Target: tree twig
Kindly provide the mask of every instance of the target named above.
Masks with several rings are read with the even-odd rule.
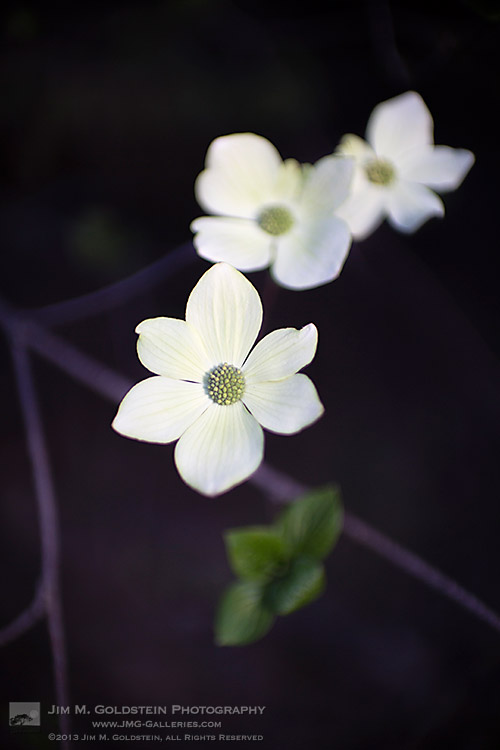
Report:
[[[156,284],[162,279],[179,270],[198,257],[195,253],[192,242],[187,242],[168,253],[158,260],[126,278],[106,286],[96,291],[77,297],[33,310],[30,315],[35,319],[48,325],[63,325],[100,314],[123,304]]]
[[[28,631],[38,622],[42,619],[45,613],[45,599],[43,585],[40,583],[31,603],[10,623],[0,630],[0,647],[7,645],[21,636]]]
[[[38,403],[34,386],[29,357],[26,348],[15,339],[11,339],[11,349],[29,453],[35,485],[41,541],[42,573],[42,585],[53,663],[57,705],[69,706],[65,638],[59,576],[59,548],[58,515],[52,478]],[[68,734],[70,730],[69,715],[59,714],[59,724],[62,734]],[[69,747],[68,741],[63,741],[62,747]]]
[[[371,550],[405,572],[429,586],[469,611],[481,620],[500,632],[500,616],[475,596],[439,570],[431,565],[415,554],[372,527],[364,521],[350,513],[345,513],[344,518],[343,533],[353,541]]]
[[[21,320],[16,327],[18,336],[31,350],[35,351],[47,360],[56,365],[74,379],[98,394],[114,402],[120,401],[133,384],[133,383],[123,376],[85,353],[70,343],[64,338],[47,330],[42,326],[28,320]]]
[[[353,514],[345,511],[344,515],[343,534],[356,543],[370,550],[413,577],[419,580],[473,614],[500,633],[500,616],[475,596],[439,570]],[[265,463],[261,465],[250,480],[270,497],[276,503],[287,503],[296,499],[311,489]]]

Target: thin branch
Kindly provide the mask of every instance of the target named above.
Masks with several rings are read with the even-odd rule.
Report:
[[[39,622],[43,617],[46,611],[46,604],[43,586],[41,583],[37,589],[32,601],[25,610],[18,615],[12,622],[0,630],[0,647],[5,646],[17,639]]]
[[[33,318],[48,325],[63,325],[100,314],[123,304],[156,284],[163,279],[187,265],[198,257],[195,253],[191,242],[186,242],[156,261],[137,272],[121,280],[93,292],[61,302],[52,304],[30,312]]]
[[[41,541],[42,573],[42,583],[53,663],[57,705],[69,705],[65,638],[59,578],[59,558],[60,554],[58,529],[59,525],[55,495],[40,413],[33,380],[28,353],[24,346],[12,338],[11,348],[26,436],[36,492]],[[60,729],[63,734],[68,734],[71,728],[68,715],[62,714],[58,717]],[[67,743],[63,741],[63,747],[70,747]]]
[[[59,335],[47,330],[44,326],[32,320],[24,313],[17,313],[0,299],[0,322],[12,343],[31,349],[72,377],[76,381],[81,383],[96,393],[115,403],[120,401],[133,384],[130,380],[83,352]]]
[[[373,551],[390,562],[397,567],[454,601],[499,632],[500,632],[500,616],[486,605],[474,595],[466,590],[455,581],[410,551],[406,549],[352,514],[346,513],[344,517],[344,523],[343,530],[344,534],[357,543]]]
[[[249,481],[265,493],[274,502],[281,504],[287,504],[308,492],[310,488],[284,473],[263,462],[251,477]]]
[[[353,514],[346,512],[344,516],[343,532],[346,537],[377,554],[395,566],[439,592],[473,614],[500,633],[500,616],[475,596],[456,582],[412,552],[389,538]],[[307,492],[309,488],[266,464],[262,464],[249,480],[269,495],[271,499],[278,503],[287,503],[296,499]]]
[[[96,393],[105,397],[113,402],[119,402],[131,387],[133,383],[115,371],[94,359],[77,348],[58,335],[46,330],[43,326],[24,319],[14,324],[18,340],[22,340],[26,346],[35,351],[49,361],[56,365],[74,379]]]

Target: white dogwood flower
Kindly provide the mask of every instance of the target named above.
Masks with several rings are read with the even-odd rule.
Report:
[[[137,326],[139,360],[155,375],[137,384],[124,396],[112,425],[115,430],[125,436],[152,443],[169,443],[176,440],[175,461],[178,471],[186,483],[205,495],[215,496],[244,481],[257,469],[263,458],[264,440],[262,427],[278,434],[294,434],[317,420],[324,411],[314,385],[306,375],[296,373],[313,359],[317,344],[317,329],[312,323],[299,330],[291,328],[280,329],[268,334],[252,349],[262,323],[262,307],[260,297],[251,283],[230,265],[220,263],[211,267],[200,279],[189,296],[185,320],[162,317],[145,320]]]
[[[336,213],[348,222],[355,239],[360,240],[372,233],[386,217],[393,227],[403,232],[413,232],[431,217],[444,215],[444,204],[434,190],[444,192],[456,189],[461,183],[475,160],[473,153],[467,150],[434,145],[432,116],[419,94],[411,91],[378,104],[374,109],[367,124],[366,141],[353,134],[343,136],[336,153],[354,157],[356,166],[351,195]]]
[[[335,210],[347,197],[353,171],[353,160],[332,156],[322,158],[313,165],[301,165],[293,159],[283,161],[278,151],[266,138],[250,133],[239,133],[216,138],[208,148],[205,170],[198,176],[195,186],[196,197],[203,209],[217,216],[201,217],[192,222],[191,229],[195,233],[194,244],[200,256],[212,262],[224,261],[243,271],[253,271],[270,266],[273,278],[282,286],[293,289],[312,288],[333,280],[340,273],[351,244],[351,236],[346,222],[334,215]]]

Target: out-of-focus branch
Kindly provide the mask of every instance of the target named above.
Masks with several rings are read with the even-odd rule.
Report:
[[[285,473],[273,468],[267,463],[263,462],[251,477],[249,481],[256,486],[270,498],[273,502],[285,504],[291,502],[309,491],[309,487],[299,482]]]
[[[54,364],[73,378],[95,392],[115,402],[119,401],[133,384],[120,374],[86,354],[57,334],[47,330],[44,326],[32,319],[29,313],[13,310],[0,299],[0,323],[9,337],[11,341],[37,352],[45,359]]]
[[[415,554],[403,547],[352,514],[346,513],[344,519],[344,534],[357,543],[373,551],[413,577],[423,582],[467,610],[500,633],[500,616],[476,597],[450,578]]]
[[[344,512],[343,534],[356,543],[372,551],[406,573],[426,584],[473,614],[478,618],[500,632],[500,616],[456,582],[412,552],[394,541],[353,514]],[[262,464],[250,479],[276,503],[286,503],[294,500],[307,492],[309,488],[266,464]]]
[[[133,383],[115,371],[86,354],[60,336],[49,331],[39,324],[26,319],[20,319],[15,328],[18,339],[22,340],[26,346],[57,366],[77,381],[83,384],[91,390],[115,402],[120,401],[133,384]]]
[[[11,349],[25,430],[36,493],[41,542],[42,574],[42,588],[53,663],[57,705],[69,705],[65,638],[59,578],[59,541],[58,518],[55,495],[38,402],[35,390],[28,353],[24,345],[11,336]],[[62,713],[59,717],[59,724],[62,734],[67,735],[71,729],[68,715]],[[63,741],[62,747],[69,747],[68,742]]]
[[[121,280],[93,292],[61,302],[53,304],[31,311],[31,317],[47,325],[61,325],[70,323],[108,311],[125,303],[187,265],[198,257],[195,253],[192,242],[187,242],[168,253],[163,257],[135,273]]]
[[[21,636],[30,629],[43,618],[46,610],[45,605],[45,599],[43,586],[41,583],[37,589],[32,601],[13,621],[6,626],[0,629],[0,647],[7,645]]]

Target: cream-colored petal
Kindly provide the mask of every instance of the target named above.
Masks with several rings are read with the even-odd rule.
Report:
[[[345,134],[342,138],[335,152],[341,155],[353,157],[357,163],[363,163],[368,160],[375,158],[375,153],[369,144],[363,139],[353,134]]]
[[[443,217],[444,213],[444,207],[440,198],[427,187],[418,183],[405,182],[401,180],[389,193],[387,204],[388,219],[392,226],[401,231],[407,233],[414,232],[426,221],[433,216]]]
[[[277,257],[271,269],[271,274],[278,284],[291,289],[308,289],[330,282],[339,275],[351,244],[351,235],[347,223],[336,216],[302,223],[288,234],[280,238],[277,249]]]
[[[299,196],[301,191],[303,180],[303,171],[301,165],[294,159],[286,159],[280,166],[277,173],[272,193],[272,199],[278,203],[282,201],[286,204],[293,203]]]
[[[266,138],[250,133],[239,133],[216,138],[209,147],[206,159],[206,168],[198,177],[195,184],[195,192],[197,200],[204,210],[212,213],[243,218],[253,218],[261,205],[273,199],[273,189],[283,162],[278,151]]]
[[[157,443],[169,443],[179,438],[212,403],[205,393],[201,384],[155,376],[138,383],[126,394],[121,403],[112,425],[115,430],[122,435],[142,441]]]
[[[336,156],[328,156],[321,159],[308,171],[301,201],[301,208],[311,217],[319,215],[331,215],[335,210],[348,196],[353,176],[354,166],[354,159],[350,157]]]
[[[420,148],[433,143],[433,121],[429,111],[420,95],[413,91],[409,91],[401,95],[378,104],[374,109],[370,117],[367,127],[367,140],[374,149],[379,157],[386,157],[397,161],[399,156],[414,148]]]
[[[264,428],[279,434],[292,434],[298,432],[318,419],[324,413],[324,408],[319,399],[315,386],[307,376],[302,374],[297,374],[279,381],[271,381],[251,384],[246,388],[243,398],[245,404],[257,420]]]
[[[267,267],[270,263],[272,239],[269,234],[263,231],[254,220],[225,217],[200,217],[192,222],[191,230],[196,233],[193,241],[197,251],[200,256],[212,262],[224,261],[243,271],[253,271]]]
[[[143,365],[152,372],[171,378],[201,382],[204,374],[211,364],[202,341],[196,331],[184,321],[165,317],[159,317],[143,321],[137,326],[136,331],[139,335],[137,343],[137,350],[139,358]]]
[[[251,283],[238,271],[228,264],[218,263],[210,268],[200,279],[189,296],[186,309],[186,320],[199,333],[213,365],[226,362],[237,367],[241,367],[259,332],[262,320],[262,306],[259,295]]]
[[[318,333],[315,325],[311,323],[298,330],[293,328],[279,329],[267,334],[254,348],[247,359],[242,369],[247,386],[253,383],[272,380],[279,380],[294,374],[311,362],[314,357],[317,347]]]
[[[474,163],[475,159],[474,155],[471,151],[464,149],[456,149],[445,146],[429,146],[422,149],[416,149],[403,156],[399,161],[398,166],[401,175],[405,180],[421,183],[433,189],[444,192],[456,189],[461,183]]]
[[[214,404],[184,433],[176,445],[175,460],[179,473],[186,483],[203,494],[210,496],[219,495],[245,480],[257,469],[263,458],[264,440],[262,429],[240,401],[230,406],[221,406]]]
[[[346,221],[355,240],[362,240],[375,231],[385,218],[385,205],[387,198],[387,188],[380,186],[371,186],[364,178],[360,177],[359,186],[337,210],[336,215]]]

